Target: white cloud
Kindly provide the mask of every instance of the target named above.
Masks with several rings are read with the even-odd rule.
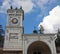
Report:
[[[0,12],[6,12],[7,9],[10,8],[11,4],[14,8],[18,7],[19,9],[21,5],[22,6],[25,12],[26,13],[30,12],[34,6],[33,2],[29,0],[4,0],[4,1],[1,7],[0,8]]]
[[[57,4],[55,2],[58,0],[32,0],[36,3],[34,4],[39,7],[42,13],[42,15],[47,15],[45,13],[50,9],[51,9],[52,2],[53,3]]]
[[[60,6],[57,6],[50,11],[48,16],[44,17],[43,22],[40,23],[39,26],[42,24],[45,30],[44,32],[47,33],[56,33],[58,28],[60,28]]]

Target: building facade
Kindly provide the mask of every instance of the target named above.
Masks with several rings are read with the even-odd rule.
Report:
[[[30,34],[24,34],[24,28],[22,24],[22,23],[24,19],[24,12],[22,8],[22,7],[19,9],[15,8],[17,9],[12,9],[12,6],[11,9],[9,9],[7,10],[8,16],[6,28],[4,41],[3,50],[2,48],[3,54],[57,54],[56,49],[55,42],[56,38],[57,38],[55,34],[34,34],[36,33]]]

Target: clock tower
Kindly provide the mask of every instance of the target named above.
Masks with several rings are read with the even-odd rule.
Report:
[[[23,27],[22,22],[24,19],[24,12],[21,6],[20,9],[16,9],[18,8],[14,9],[13,9],[11,5],[11,8],[7,10],[8,16],[6,28],[6,29],[5,33],[6,31],[5,35],[4,46],[4,50],[3,48],[4,51],[11,50],[17,50],[15,51],[20,50],[22,51],[23,47],[22,49],[23,46],[22,45],[23,42],[22,41]]]

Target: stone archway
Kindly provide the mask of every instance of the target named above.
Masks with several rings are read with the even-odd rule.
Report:
[[[37,41],[35,42],[34,42],[28,47],[27,54],[51,54],[50,48],[49,48],[47,44],[41,41]]]

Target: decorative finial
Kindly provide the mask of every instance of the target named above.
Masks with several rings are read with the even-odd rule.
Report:
[[[22,6],[19,8],[22,9]]]
[[[17,7],[14,9],[17,10]]]
[[[9,8],[13,9],[12,6]]]

